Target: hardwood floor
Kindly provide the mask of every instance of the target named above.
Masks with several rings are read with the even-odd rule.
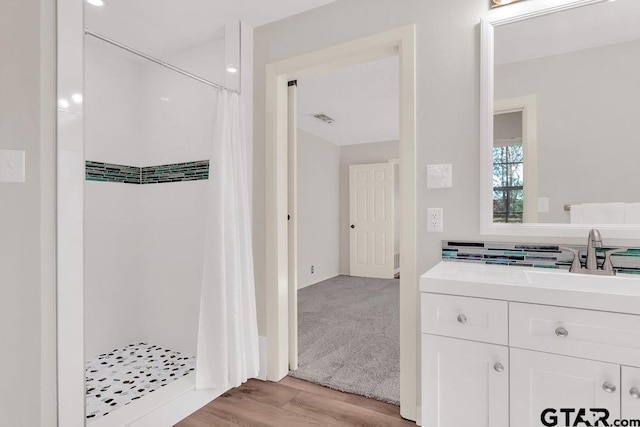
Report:
[[[251,380],[240,387],[231,390],[176,425],[181,427],[236,426],[254,427],[323,426],[415,426],[416,424],[400,418],[399,407],[356,395],[344,393],[290,377],[287,377],[278,383]]]

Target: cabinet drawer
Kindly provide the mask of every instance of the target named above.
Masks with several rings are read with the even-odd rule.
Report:
[[[584,358],[638,366],[640,362],[640,316],[596,311],[517,303],[509,303],[509,341],[511,346]]]
[[[504,301],[489,300],[427,293],[423,293],[421,298],[422,318],[422,332],[432,334],[504,345],[508,344],[508,303]]]

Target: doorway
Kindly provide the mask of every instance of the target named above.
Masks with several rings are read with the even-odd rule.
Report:
[[[399,161],[402,166],[399,177],[401,198],[400,202],[401,224],[399,235],[400,250],[403,255],[401,266],[403,272],[400,281],[400,391],[401,415],[408,419],[417,420],[418,400],[417,368],[418,334],[417,328],[418,298],[418,277],[416,267],[416,229],[415,100],[415,26],[409,26],[268,65],[266,72],[266,207],[267,327],[267,378],[272,381],[279,381],[287,375],[295,342],[295,334],[290,331],[296,326],[291,319],[295,317],[295,298],[291,297],[289,262],[288,219],[288,161],[287,138],[288,124],[287,115],[288,109],[287,82],[299,78],[391,56],[398,56],[400,63],[400,132]]]
[[[297,303],[290,312],[292,319],[290,337],[299,343],[290,345],[290,376],[346,392],[358,394],[399,406],[400,355],[399,322],[399,281],[394,279],[394,253],[398,253],[394,237],[397,233],[395,217],[396,181],[394,172],[399,154],[399,62],[397,55],[302,78],[289,83],[289,216],[289,272]]]

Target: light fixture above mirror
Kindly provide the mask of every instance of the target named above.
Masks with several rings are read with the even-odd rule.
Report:
[[[491,0],[490,3],[491,8],[494,8],[502,6],[506,6],[506,5],[521,1],[524,1],[522,0]]]

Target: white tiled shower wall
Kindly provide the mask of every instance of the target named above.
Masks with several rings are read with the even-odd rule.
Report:
[[[85,187],[85,349],[87,357],[133,342],[145,341],[195,355],[202,255],[206,181],[146,185],[94,182],[86,181]],[[85,110],[86,132],[85,147],[87,160],[142,166],[165,164],[208,159],[215,112],[215,91],[206,85],[123,52],[96,40],[87,39],[85,55],[86,77]],[[167,62],[216,82],[224,82],[225,55],[224,38],[165,58]]]

